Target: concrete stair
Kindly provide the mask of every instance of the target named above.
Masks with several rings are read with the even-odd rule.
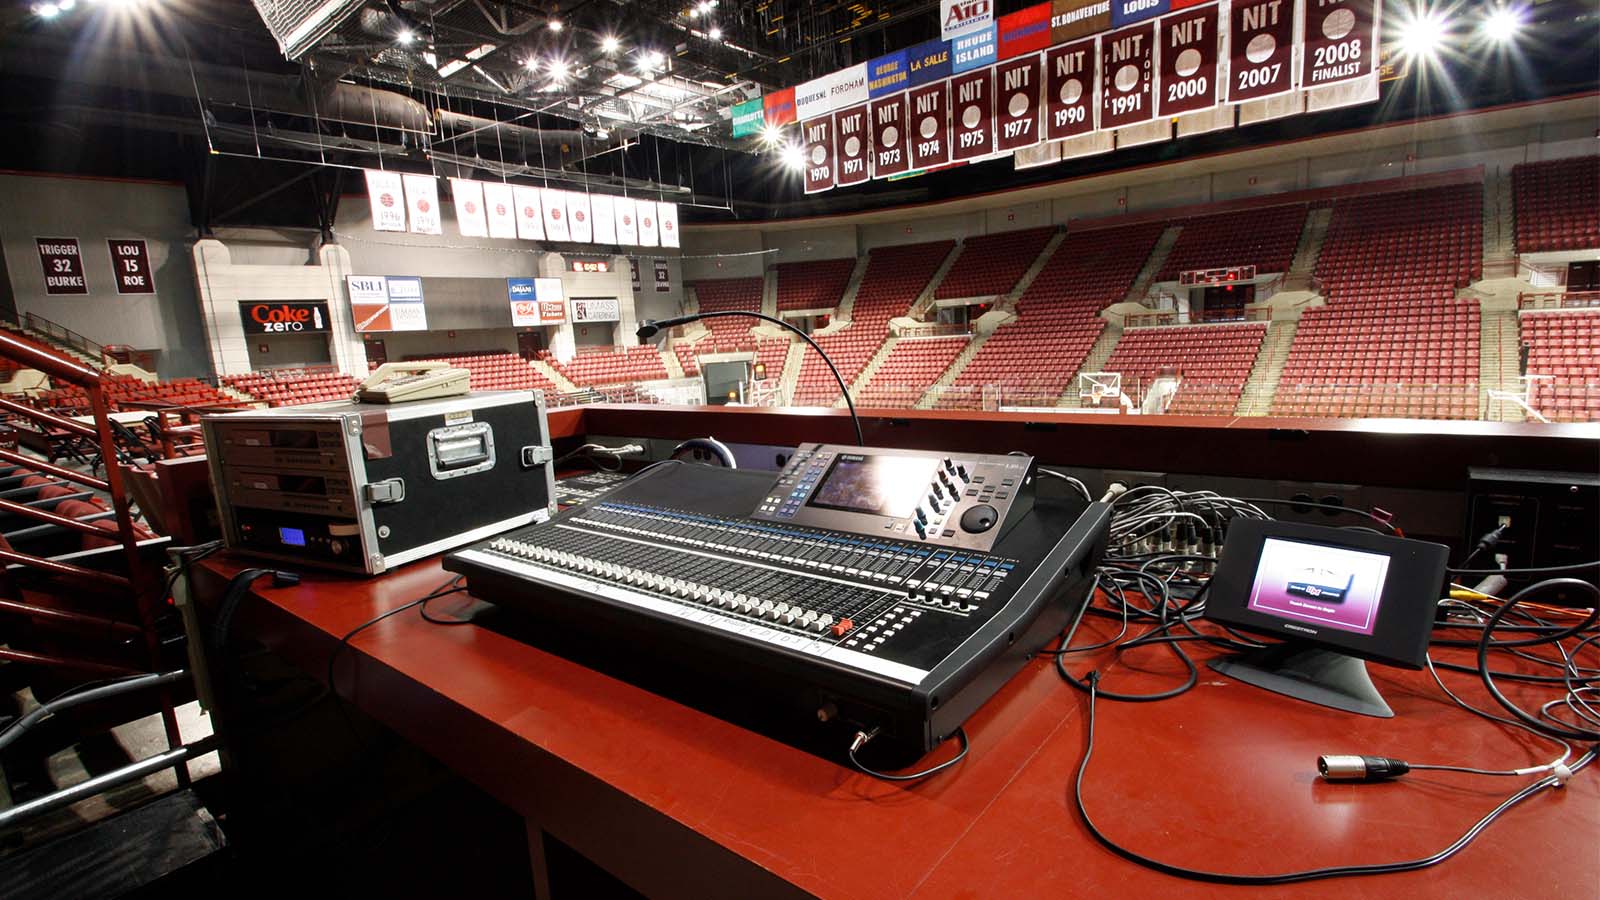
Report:
[[[1332,217],[1332,207],[1324,207],[1309,211],[1296,251],[1285,279],[1283,290],[1310,290],[1312,275]]]
[[[1042,271],[1066,237],[1066,230],[1057,230],[1037,257],[1012,289],[997,302],[996,307],[1013,311],[1016,303]]]
[[[677,379],[685,378],[686,374],[670,343],[658,348],[658,352],[670,377]]]
[[[858,294],[860,286],[866,273],[870,257],[867,253],[857,257],[855,266],[846,285],[835,314],[832,319],[833,323],[845,323],[851,320],[854,304]]]
[[[805,341],[793,340],[787,350],[779,387],[780,398],[783,405],[789,405],[792,401],[800,374],[805,355],[813,352]]]
[[[777,317],[777,272],[776,267],[769,267],[764,272],[762,296],[760,312],[768,316]]]
[[[902,338],[890,335],[868,361],[861,371],[850,385],[852,399],[858,400],[861,388],[868,384],[877,371],[884,363],[895,346]],[[833,405],[840,408],[845,405],[842,398]]]
[[[1171,225],[1161,235],[1145,264],[1134,281],[1132,286],[1122,301],[1143,303],[1153,283],[1156,276],[1160,272],[1183,229],[1182,225]]]
[[[977,333],[950,365],[922,396],[913,408],[928,409],[934,408],[943,388],[948,387],[954,383],[961,372],[975,357],[982,346],[995,332]]]
[[[1515,243],[1515,208],[1512,179],[1509,173],[1498,171],[1486,174],[1484,185],[1483,212],[1483,278],[1512,278],[1518,274],[1518,259]]]
[[[927,313],[933,306],[935,295],[939,286],[964,249],[964,241],[958,241],[941,263],[927,284],[912,303],[907,315],[915,319],[924,320]]]
[[[1513,403],[1489,400],[1489,390],[1517,393],[1523,388],[1519,377],[1520,325],[1518,315],[1514,309],[1499,309],[1483,308],[1480,318],[1480,419],[1504,422],[1522,422],[1527,420],[1526,412]]]
[[[1060,408],[1081,408],[1081,399],[1079,395],[1078,376],[1082,374],[1103,371],[1103,367],[1109,359],[1123,331],[1120,325],[1108,323],[1104,331],[1092,346],[1082,365],[1055,405]]]
[[[561,393],[578,393],[581,389],[575,384],[569,380],[554,367],[544,360],[530,360],[529,364],[546,378],[553,382]]]
[[[1235,416],[1265,416],[1269,414],[1274,396],[1290,351],[1294,335],[1297,330],[1297,322],[1292,320],[1280,320],[1271,322],[1235,410]]]

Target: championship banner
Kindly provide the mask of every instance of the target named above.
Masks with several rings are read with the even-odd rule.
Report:
[[[1039,51],[1050,45],[1052,4],[1046,1],[1001,17],[998,22],[998,59],[1004,60]]]
[[[487,215],[489,237],[499,239],[516,239],[518,235],[515,210],[514,193],[510,185],[503,183],[490,183],[483,183],[484,205]]]
[[[1171,0],[1111,0],[1111,26],[1117,28],[1151,19],[1165,14],[1171,10],[1172,5]]]
[[[951,58],[950,45],[942,40],[935,39],[918,44],[906,50],[908,72],[907,87],[915,87],[932,83],[943,79],[951,74]]]
[[[629,198],[614,198],[616,228],[619,245],[638,245],[639,241],[637,207],[635,201]]]
[[[640,246],[653,247],[659,244],[658,221],[655,202],[646,200],[637,200],[636,204],[638,223],[638,241]]]
[[[874,99],[904,90],[908,85],[909,70],[906,51],[901,50],[867,62],[868,72],[868,96]]]
[[[547,239],[551,241],[570,241],[571,235],[566,207],[566,193],[560,190],[543,188],[541,194],[544,216],[544,225]]]
[[[450,178],[451,186],[459,233],[465,237],[487,237],[487,227],[483,204],[482,185],[474,181],[458,178]]]
[[[673,248],[680,248],[680,239],[677,204],[662,202],[657,204],[657,211],[660,222],[660,242],[662,247]]]
[[[762,99],[764,111],[764,125],[772,127],[781,127],[796,121],[795,102],[795,89],[791,87],[766,95]]]
[[[1233,103],[1259,99],[1287,92],[1292,88],[1292,71],[1294,6],[1286,0],[1234,0],[1230,15],[1230,49],[1229,82],[1226,100]]]
[[[976,31],[957,39],[951,43],[952,55],[952,70],[956,73],[967,72],[993,63],[997,58],[998,43],[996,29],[991,26]]]
[[[867,119],[868,109],[867,103],[834,113],[836,185],[847,186],[861,183],[869,179],[868,160],[869,156]]]
[[[1100,128],[1114,128],[1146,121],[1153,117],[1154,50],[1156,23],[1152,22],[1113,32],[1100,38],[1101,76]],[[1137,0],[1115,0],[1115,2],[1137,2]]]
[[[406,210],[403,200],[403,181],[400,173],[377,170],[364,170],[369,195],[372,227],[376,231],[406,232]]]
[[[732,105],[731,112],[732,136],[736,138],[759,134],[765,122],[764,109],[762,99],[758,98]]]
[[[1301,87],[1307,89],[1369,75],[1373,71],[1374,49],[1374,17],[1373,0],[1311,0],[1306,5],[1303,27],[1303,47]]]
[[[957,160],[969,160],[992,154],[995,149],[994,126],[995,68],[986,68],[979,71],[957,76],[951,80],[950,98],[952,107],[951,130],[952,157]]]
[[[1045,139],[1054,141],[1094,131],[1095,123],[1098,51],[1095,37],[1052,48],[1045,54],[1046,82],[1046,112]]]
[[[1163,118],[1210,108],[1217,104],[1217,66],[1219,47],[1219,6],[1211,5],[1163,17],[1158,24],[1160,89],[1157,106],[1157,116]]]
[[[833,122],[830,115],[801,122],[802,150],[804,157],[803,180],[804,192],[808,194],[830,190],[834,185],[834,155]]]
[[[408,174],[403,177],[404,189],[410,222],[410,231],[414,233],[442,235],[442,226],[439,208],[437,179],[431,175],[420,175]]]
[[[1053,0],[1050,22],[1050,44],[1057,45],[1080,38],[1092,36],[1111,28],[1111,0]]]
[[[1001,63],[995,68],[996,96],[994,107],[995,135],[999,152],[1012,151],[1035,144],[1041,140],[1043,105],[1041,62],[1041,55],[1033,55]]]
[[[950,163],[948,115],[948,81],[913,89],[908,92],[911,126],[909,151],[911,169],[921,169]]]
[[[868,73],[867,63],[861,63],[833,73],[825,78],[828,83],[827,111],[837,110],[864,102],[869,98]]]
[[[518,185],[513,187],[513,195],[518,237],[524,240],[534,240],[541,241],[545,239],[542,206],[539,189],[529,186]]]
[[[941,38],[946,41],[953,41],[974,31],[993,24],[994,5],[992,0],[941,0],[940,7]]]
[[[825,77],[812,80],[794,87],[794,108],[796,117],[803,122],[832,111],[828,101],[829,91],[829,79]]]
[[[908,129],[907,125],[909,101],[909,93],[901,93],[888,98],[871,102],[868,115],[872,152],[872,174],[874,178],[882,178],[903,173],[909,170],[909,155],[906,148]]]
[[[618,243],[615,215],[614,198],[608,195],[591,195],[590,201],[593,224],[593,241],[598,244],[614,245]]]
[[[590,214],[590,196],[586,193],[570,191],[567,195],[569,230],[572,241],[583,243],[594,243],[593,223]]]

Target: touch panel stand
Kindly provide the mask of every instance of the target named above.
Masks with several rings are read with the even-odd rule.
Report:
[[[1352,713],[1389,719],[1395,715],[1373,684],[1363,660],[1342,653],[1291,641],[1257,650],[1215,659],[1207,663],[1211,669],[1234,679],[1283,695]]]

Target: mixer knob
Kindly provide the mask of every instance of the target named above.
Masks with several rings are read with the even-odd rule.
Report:
[[[970,480],[968,473],[964,466],[965,465],[958,465],[956,469],[958,476],[965,482]]]

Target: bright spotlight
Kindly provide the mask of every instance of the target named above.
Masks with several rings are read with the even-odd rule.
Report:
[[[797,144],[786,144],[779,152],[779,158],[784,167],[797,172],[803,170],[805,163],[805,157],[803,149]]]
[[[1445,28],[1438,14],[1425,10],[1417,13],[1416,17],[1401,27],[1400,38],[1400,49],[1405,55],[1413,57],[1432,57],[1443,41]]]
[[[604,35],[601,41],[601,48],[603,52],[608,54],[616,52],[620,46],[620,40],[614,35]]]
[[[548,64],[548,70],[553,80],[557,83],[564,82],[567,77],[569,72],[568,65],[564,60],[558,59],[552,59]]]
[[[409,29],[400,32],[397,36],[397,42],[402,45],[410,45],[415,39],[415,34]]]
[[[539,63],[537,59],[533,57],[528,57],[523,62],[524,67],[531,71],[537,71],[539,67]]]
[[[760,141],[765,145],[771,147],[775,147],[781,143],[783,139],[783,133],[781,128],[770,124],[764,124],[759,134]]]
[[[711,27],[708,32],[708,37],[713,41],[720,41],[722,37],[722,30],[718,27]]]
[[[552,32],[560,33],[563,30],[564,26],[561,20],[557,19],[551,19],[548,23],[548,29]]]
[[[52,19],[61,13],[61,9],[56,3],[42,3],[36,4],[32,7],[33,13],[42,19]]]
[[[1507,42],[1513,40],[1524,24],[1521,10],[1509,7],[1500,7],[1489,14],[1482,24],[1482,31],[1488,37],[1497,42]]]

